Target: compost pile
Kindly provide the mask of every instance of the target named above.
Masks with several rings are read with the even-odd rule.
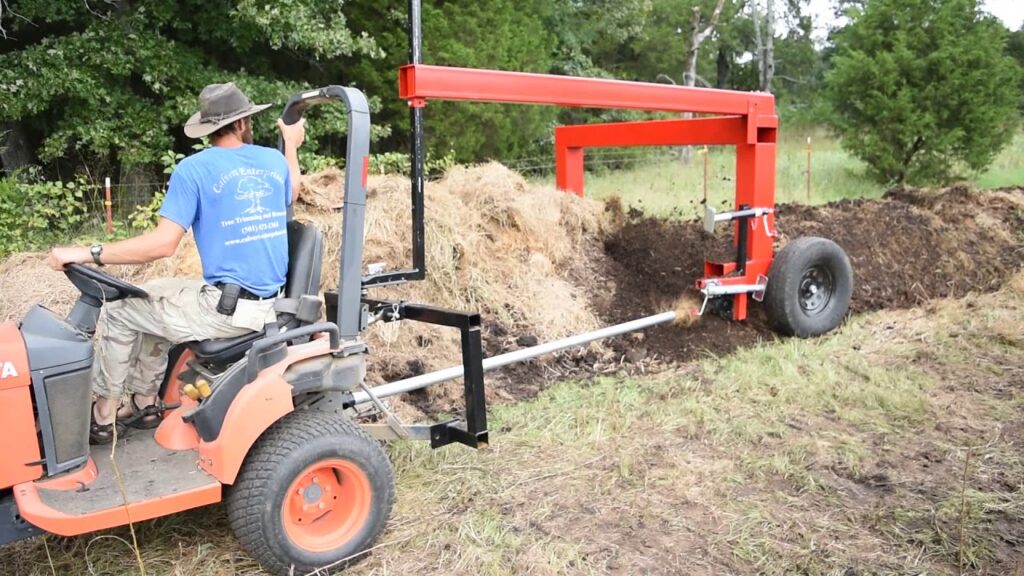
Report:
[[[818,236],[832,239],[846,251],[854,268],[855,284],[851,312],[912,307],[932,298],[959,297],[968,293],[994,291],[1024,265],[1024,189],[1014,188],[976,192],[960,186],[936,191],[901,189],[890,190],[881,200],[844,200],[820,206],[778,205],[776,226],[782,237],[776,247],[782,248],[788,240],[803,236]],[[703,274],[704,259],[734,259],[729,230],[722,227],[714,238],[707,237],[699,221],[679,222],[636,215],[605,243],[607,256],[611,261],[607,274],[615,279],[617,288],[613,306],[604,315],[614,322],[661,311],[683,291],[695,292],[692,282]],[[658,328],[649,331],[643,350],[671,359],[705,353],[721,354],[766,338],[772,338],[760,306],[752,306],[749,321],[744,325],[709,316],[690,330]]]
[[[494,164],[457,168],[426,186],[427,281],[373,290],[371,296],[481,312],[484,318],[485,353],[492,355],[673,308],[681,295],[697,296],[692,283],[702,275],[704,259],[730,259],[733,250],[727,226],[714,238],[705,234],[699,221],[666,220],[624,211],[617,201],[599,202],[528,184],[519,174]],[[821,206],[785,205],[778,206],[779,247],[797,236],[816,235],[836,240],[849,254],[856,274],[852,312],[913,306],[928,299],[996,289],[1024,263],[1024,189],[1007,189],[979,192],[957,187],[941,191],[893,190],[879,200],[848,200]],[[720,354],[773,337],[758,305],[753,305],[749,322],[737,323],[708,314],[692,327],[665,326],[504,369],[487,377],[490,400],[510,400],[531,396],[553,379],[631,368],[644,369],[690,360],[708,354]],[[409,322],[374,325],[367,335],[371,348],[370,383],[387,382],[460,363],[458,331]],[[364,265],[383,262],[388,269],[406,268],[411,262],[410,187],[405,177],[379,176],[369,180]],[[5,260],[0,285],[0,320],[17,319],[36,301],[64,314],[78,294],[62,275],[45,267],[44,254],[16,254]],[[332,169],[306,178],[296,213],[298,219],[316,222],[326,233],[322,289],[337,287],[344,174]],[[109,267],[114,274],[136,283],[163,276],[201,276],[199,260],[190,236],[174,257],[144,267]],[[460,407],[460,384],[454,383],[411,396],[418,414]]]

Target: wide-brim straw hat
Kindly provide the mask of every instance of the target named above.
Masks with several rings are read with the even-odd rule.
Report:
[[[184,133],[190,138],[201,138],[210,134],[222,127],[268,108],[271,104],[255,105],[233,82],[224,84],[214,84],[206,86],[199,95],[200,111],[191,116],[184,126]]]

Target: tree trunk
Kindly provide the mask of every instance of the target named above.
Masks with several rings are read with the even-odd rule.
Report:
[[[164,177],[156,166],[140,165],[127,167],[122,165],[118,177],[114,180],[118,185],[114,190],[113,202],[115,213],[119,211],[124,212],[129,211],[139,205],[143,205],[149,202],[162,187],[161,182]],[[100,177],[105,175],[95,174],[96,179],[101,181]]]
[[[761,26],[761,17],[758,8],[758,0],[751,1],[752,20],[754,30],[755,52],[755,61],[757,66],[758,76],[758,88],[764,86],[764,55],[765,49],[762,37]]]
[[[694,7],[691,22],[691,40],[687,55],[687,62],[684,74],[684,84],[687,86],[695,86],[697,77],[696,70],[700,46],[713,31],[716,25],[724,4],[724,0],[718,0],[706,27],[702,31],[700,28],[701,21],[700,16],[700,7]]]
[[[775,16],[773,8],[773,0],[767,0],[767,4],[765,24],[765,47],[763,67],[764,69],[763,80],[761,90],[765,92],[771,92],[775,72],[774,49],[774,20]]]
[[[774,48],[774,16],[773,0],[766,0],[766,10],[763,20],[764,29],[762,33],[762,20],[756,1],[751,3],[754,28],[754,36],[756,51],[756,59],[758,70],[758,79],[759,89],[764,92],[770,92],[775,73]]]
[[[0,168],[8,172],[22,168],[32,163],[33,159],[32,151],[29,145],[28,140],[20,123],[14,122],[0,123]]]
[[[691,38],[687,56],[686,66],[683,77],[685,86],[691,87],[695,86],[697,77],[696,70],[700,46],[713,31],[723,7],[724,0],[718,0],[706,27],[702,31],[700,28],[701,22],[699,5],[693,8],[691,23]],[[685,147],[682,151],[681,158],[684,163],[689,163],[692,156],[692,147]],[[692,118],[692,113],[684,113],[682,118]]]

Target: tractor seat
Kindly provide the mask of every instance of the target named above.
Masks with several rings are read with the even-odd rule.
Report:
[[[289,260],[284,299],[278,299],[275,308],[279,305],[286,307],[290,301],[294,308],[300,300],[308,305],[309,299],[302,299],[303,296],[312,296],[319,305],[318,295],[321,273],[323,242],[323,233],[312,223],[304,223],[293,220],[288,222],[287,228],[289,252]],[[224,366],[240,360],[254,342],[265,336],[265,329],[232,338],[208,340],[188,343],[188,347],[202,364]],[[295,310],[278,311],[278,327],[283,330],[293,329],[309,322],[314,322],[319,319],[319,307],[316,308],[316,318],[312,320],[302,320],[312,314],[306,305],[305,314],[299,313]]]

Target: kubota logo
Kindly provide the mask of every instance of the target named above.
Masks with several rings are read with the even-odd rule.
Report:
[[[7,361],[0,363],[0,379],[5,379],[11,377],[17,377],[18,373],[13,363]]]

